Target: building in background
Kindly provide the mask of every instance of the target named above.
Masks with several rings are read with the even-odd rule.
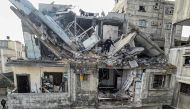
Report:
[[[169,55],[169,62],[177,67],[176,82],[173,103],[173,107],[175,107],[179,109],[189,109],[190,99],[190,59],[190,55],[189,38],[187,38],[188,40],[181,42],[183,41],[178,41],[176,44],[176,37],[174,34],[175,34],[177,29],[176,27],[180,25],[181,26],[190,26],[190,8],[189,10],[190,5],[190,1],[188,0],[175,0],[175,9],[173,19],[173,26],[172,30],[173,36],[172,34],[171,41],[171,47]],[[180,37],[180,39],[185,39],[182,37]]]
[[[140,27],[143,32],[145,33],[154,41],[164,50],[165,49],[166,54],[167,54],[169,47],[170,40],[169,39],[171,34],[172,22],[172,18],[174,10],[174,1],[158,0],[115,0],[115,6],[113,9],[114,12],[123,13],[125,13],[130,23],[132,23],[136,26]],[[177,26],[175,35],[178,40],[181,35],[182,26]]]
[[[5,96],[7,93],[7,88],[12,88],[14,87],[13,80],[14,82],[13,73],[13,69],[9,68],[11,67],[6,66],[7,62],[9,62],[11,60],[25,59],[26,58],[25,55],[25,49],[24,45],[20,42],[16,41],[13,41],[8,39],[6,40],[0,40],[0,96]]]
[[[11,68],[10,70],[8,67],[7,68],[5,64],[10,60],[24,59],[26,58],[25,55],[25,49],[24,45],[20,42],[19,41],[5,40],[0,40],[0,73],[6,73],[11,72]]]

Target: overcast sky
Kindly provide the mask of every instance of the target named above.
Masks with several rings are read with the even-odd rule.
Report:
[[[23,37],[21,25],[20,19],[10,10],[10,6],[13,5],[7,0],[1,0],[0,7],[0,39],[6,39],[6,36],[10,36],[11,40],[17,40],[23,42]],[[99,13],[103,10],[106,12],[111,11],[114,6],[114,0],[28,0],[37,8],[38,8],[38,4],[41,3],[50,3],[53,1],[55,1],[55,4],[66,4],[70,5],[71,4],[75,6],[77,7],[75,8],[80,8],[86,10],[84,11],[95,12],[99,12]],[[184,31],[182,35],[185,36],[189,36],[190,32],[190,28],[186,27],[184,28],[185,32]]]
[[[17,40],[23,42],[23,37],[21,25],[20,19],[10,10],[10,6],[13,5],[7,0],[1,0],[0,7],[0,39],[6,39],[6,36],[10,36],[11,40]],[[75,6],[77,7],[75,8],[80,8],[86,11],[93,12],[99,12],[99,13],[103,10],[106,12],[111,11],[114,6],[114,0],[28,0],[37,8],[38,8],[38,4],[41,3],[50,3],[53,1],[55,1],[55,4],[66,4],[70,5],[71,4]]]

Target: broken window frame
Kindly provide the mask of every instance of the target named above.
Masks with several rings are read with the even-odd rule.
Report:
[[[174,7],[166,7],[165,10],[165,14],[168,15],[173,15],[174,11]]]
[[[0,46],[0,48],[8,48],[8,41],[1,41]]]
[[[183,56],[184,60],[184,66],[189,66],[190,64],[190,55],[185,55]]]
[[[180,86],[180,93],[188,95],[190,95],[190,85],[189,84],[181,83]]]
[[[158,2],[157,1],[153,7],[154,10],[159,10],[160,8],[160,6]]]
[[[171,76],[173,75],[169,74],[155,73],[151,75],[150,78],[150,85],[149,90],[169,90],[171,81]],[[163,77],[162,82],[160,85],[162,86],[155,88],[157,87],[154,87],[155,80],[155,76],[162,76]]]
[[[165,26],[166,31],[167,30],[171,30],[172,26],[172,23],[168,22],[170,23],[166,23]]]
[[[46,92],[51,93],[68,93],[68,86],[69,88],[68,79],[68,74],[65,72],[43,72],[43,77],[41,78],[42,80],[42,85],[41,86],[42,90],[41,88],[42,93],[48,93]],[[54,78],[56,75],[57,74],[62,75],[61,79],[61,83],[58,83],[61,85],[55,85],[55,82],[58,82],[56,81],[58,80],[55,81]],[[49,81],[50,85],[52,85],[52,90],[47,90],[49,89],[44,88],[45,86],[45,82],[44,84],[45,78],[45,76],[48,76],[48,78],[46,78],[46,82],[48,83]],[[59,87],[58,91],[55,91],[55,86],[59,86]],[[51,76],[53,76],[53,80],[52,81],[54,82],[51,82],[50,77]],[[51,86],[49,88],[51,89]],[[64,84],[63,82],[64,79]],[[64,85],[64,90],[63,88]]]
[[[140,5],[139,6],[139,10],[137,11],[142,12],[146,12],[145,7],[146,6]]]
[[[140,19],[138,23],[138,26],[144,28],[148,27],[147,26],[147,21],[144,19]]]

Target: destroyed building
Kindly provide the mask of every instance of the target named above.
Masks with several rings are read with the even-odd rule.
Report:
[[[27,60],[13,60],[6,64],[13,69],[15,89],[9,92],[8,98],[9,108],[11,109],[28,108],[54,108],[56,109],[77,107],[82,108],[121,108],[121,107],[129,109],[137,107],[144,109],[161,109],[163,105],[170,105],[172,101],[174,86],[176,67],[167,63],[167,60],[162,49],[143,32],[139,27],[129,23],[129,19],[125,14],[119,13],[111,12],[106,16],[99,16],[95,13],[84,12],[80,15],[77,15],[69,9],[73,8],[68,5],[40,4],[39,10],[35,9],[29,1],[25,0],[8,0],[15,6],[11,6],[11,10],[21,19],[26,47]],[[102,51],[105,41],[110,37],[114,43],[109,52]]]
[[[188,40],[184,41],[180,41],[180,39],[184,39],[183,37],[177,38],[173,35],[172,36],[170,39],[172,43],[171,42],[171,47],[169,55],[169,62],[177,67],[176,80],[175,87],[174,96],[173,100],[172,105],[174,108],[183,109],[189,109],[190,97],[190,77],[189,73],[190,67],[189,69],[190,61],[190,51],[189,42],[189,37],[186,37]],[[190,11],[189,7],[190,5],[190,1],[188,0],[175,0],[175,8],[173,20],[173,26],[172,33],[175,34],[176,30],[176,28],[178,25],[183,26],[190,26]]]
[[[115,0],[115,6],[113,9],[114,12],[123,13],[125,13],[127,16],[128,20],[134,24],[136,26],[140,27],[140,28],[144,33],[148,34],[151,39],[156,43],[157,43],[162,50],[165,50],[166,55],[169,49],[169,38],[171,34],[172,23],[172,19],[174,8],[174,1],[162,0]],[[176,29],[175,37],[179,39],[181,35],[182,28],[179,24]]]

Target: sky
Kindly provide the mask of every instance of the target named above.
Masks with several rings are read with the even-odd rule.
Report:
[[[12,6],[12,4],[7,0],[1,0],[0,7],[0,40],[5,39],[6,39],[6,36],[10,36],[10,39],[13,40],[21,41],[22,43],[24,42],[23,37],[22,29],[21,26],[21,22],[19,18],[11,11],[10,6]],[[106,14],[109,10],[110,12],[114,6],[114,0],[28,0],[37,8],[38,8],[38,4],[41,3],[50,3],[54,1],[56,5],[57,4],[66,4],[70,5],[71,4],[77,8],[78,9],[80,8],[86,11],[91,12],[96,12],[101,13],[102,11],[103,10]]]
[[[12,6],[12,4],[7,0],[1,0],[0,7],[0,40],[2,39],[6,39],[6,36],[10,36],[11,41],[12,40],[16,40],[21,42],[24,43],[23,36],[20,19],[11,11],[10,6]],[[55,4],[66,4],[70,5],[70,4],[74,5],[77,9],[81,8],[82,9],[89,12],[97,12],[101,13],[102,11],[102,10],[107,13],[107,12],[111,11],[114,6],[114,0],[28,0],[37,8],[38,8],[38,4],[41,3],[50,3],[54,1],[55,1]],[[183,30],[182,36],[188,37],[190,34],[190,27],[184,27]]]

